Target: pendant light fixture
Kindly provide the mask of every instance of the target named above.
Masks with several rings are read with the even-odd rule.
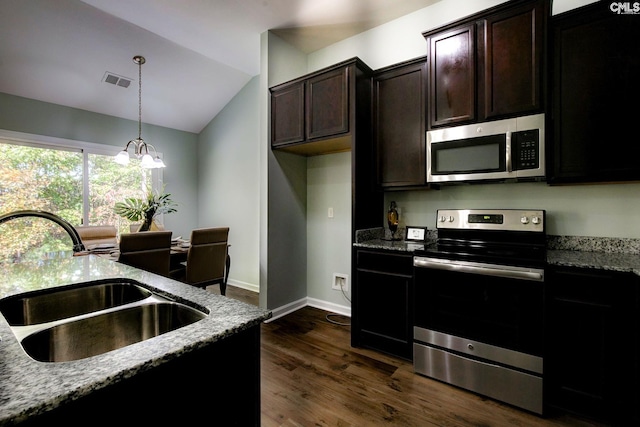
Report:
[[[129,162],[129,156],[128,149],[130,145],[134,145],[134,155],[141,160],[141,167],[146,168],[164,168],[165,166],[164,162],[160,159],[155,148],[150,144],[146,143],[141,137],[141,125],[142,109],[141,102],[142,80],[142,75],[141,70],[142,66],[146,61],[144,57],[138,55],[133,57],[133,62],[137,64],[139,68],[139,81],[138,99],[139,103],[138,118],[138,137],[128,142],[123,151],[119,152],[115,157],[115,162],[126,166]],[[149,147],[155,152],[155,160],[149,153]]]

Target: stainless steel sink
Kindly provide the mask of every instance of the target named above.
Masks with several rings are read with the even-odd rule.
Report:
[[[59,362],[76,360],[100,354],[127,346],[165,333],[193,323],[205,317],[204,313],[182,304],[171,302],[158,302],[149,304],[143,304],[56,325],[26,336],[21,342],[24,349],[33,359],[43,362]]]
[[[69,287],[36,291],[0,299],[0,311],[9,323],[14,334],[27,354],[37,361],[46,362],[73,361],[97,355],[143,341],[188,325],[204,318],[208,315],[200,310],[153,292],[134,281],[124,279],[96,282],[90,282]]]
[[[11,297],[0,300],[0,312],[11,326],[22,326],[38,324],[72,317],[115,307],[142,300],[153,295],[150,291],[139,286],[131,281],[120,280],[107,282],[83,284],[62,290],[58,289],[50,289],[42,291],[36,291]]]

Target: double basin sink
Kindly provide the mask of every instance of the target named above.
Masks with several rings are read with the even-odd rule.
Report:
[[[112,279],[104,281],[89,282],[71,286],[24,293],[4,298],[0,302],[0,312],[6,319],[25,352],[33,359],[42,362],[60,362],[77,360],[101,354],[152,338],[188,325],[206,317],[207,313],[182,303],[176,302],[146,288],[142,284],[130,279]]]

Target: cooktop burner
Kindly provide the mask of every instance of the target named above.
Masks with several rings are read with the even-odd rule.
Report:
[[[537,266],[543,264],[546,260],[545,210],[439,210],[437,219],[438,237],[437,241],[421,250],[414,251],[416,255],[447,259],[491,263],[495,264]]]

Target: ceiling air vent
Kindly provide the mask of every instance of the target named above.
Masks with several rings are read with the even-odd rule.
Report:
[[[113,73],[106,71],[103,78],[103,82],[107,83],[126,88],[130,85],[133,79],[117,75]]]

